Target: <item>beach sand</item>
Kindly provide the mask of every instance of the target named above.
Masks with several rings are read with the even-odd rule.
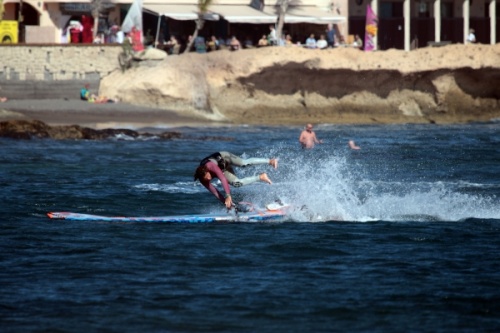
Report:
[[[0,121],[20,119],[29,120],[39,120],[51,126],[66,125],[77,125],[96,129],[113,128],[120,128],[139,129],[148,127],[169,128],[188,126],[194,127],[205,126],[221,126],[225,123],[211,121],[201,117],[185,116],[178,114],[177,112],[122,103],[94,104],[79,100],[49,99],[42,100],[9,100],[0,104]]]
[[[361,124],[430,123],[436,124],[487,121],[500,118],[500,97],[498,88],[500,84],[500,49],[498,45],[453,45],[435,48],[428,47],[409,52],[397,50],[369,53],[346,48],[313,51],[300,48],[267,48],[246,50],[241,52],[219,51],[202,55],[194,53],[173,57],[152,65],[139,63],[136,67],[124,72],[116,70],[100,80],[98,94],[119,100],[117,104],[93,104],[78,99],[78,81],[68,80],[65,84],[75,88],[70,100],[59,95],[61,82],[43,89],[48,92],[42,100],[9,98],[7,102],[0,102],[0,121],[14,119],[38,120],[50,125],[77,125],[96,129],[113,128],[133,129],[241,125],[303,125],[307,123]],[[15,91],[24,91],[23,86],[18,82]],[[30,83],[26,81],[26,90]]]

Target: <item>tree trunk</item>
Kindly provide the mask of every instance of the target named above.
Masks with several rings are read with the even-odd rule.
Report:
[[[288,4],[289,6],[288,0],[282,0],[279,6],[278,21],[276,31],[278,41],[282,40],[284,21],[285,15],[288,9]],[[278,44],[279,46],[279,41]]]
[[[97,36],[99,24],[99,17],[101,10],[103,6],[103,0],[91,0],[91,13],[94,21],[93,24],[92,38],[94,42],[96,36]]]
[[[196,24],[195,30],[190,41],[188,41],[186,48],[183,53],[189,53],[193,45],[195,40],[198,36],[200,30],[203,28],[204,24],[204,20],[202,15],[199,15],[197,20],[196,21],[195,20]]]
[[[94,41],[98,32],[99,18],[99,14],[98,11],[96,16],[94,12],[93,15],[94,21],[93,28],[93,41]]]

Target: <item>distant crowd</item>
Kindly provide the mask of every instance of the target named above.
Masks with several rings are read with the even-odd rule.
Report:
[[[162,29],[157,36],[149,30],[144,33],[136,30],[125,33],[121,30],[120,26],[114,22],[107,22],[105,27],[100,27],[100,32],[93,38],[92,29],[92,18],[84,15],[79,20],[75,19],[69,21],[62,34],[62,42],[73,43],[93,43],[97,44],[120,43],[129,43],[133,45],[136,52],[148,47],[161,49],[170,54],[178,54],[184,52],[186,47],[190,46],[190,52],[204,53],[224,49],[235,51],[242,49],[271,46],[289,46],[302,47],[310,49],[323,49],[348,46],[363,49],[363,41],[358,35],[352,36],[346,41],[343,35],[336,31],[333,24],[328,24],[324,31],[318,30],[306,36],[302,35],[293,36],[286,32],[278,36],[274,25],[269,25],[269,32],[258,37],[254,35],[242,37],[236,34],[226,38],[211,35],[210,37],[201,35],[195,36],[178,36],[172,35],[167,38]]]
[[[310,49],[323,49],[339,47],[353,47],[363,49],[363,42],[359,35],[355,35],[351,41],[346,41],[342,35],[337,33],[333,26],[329,24],[323,33],[319,35],[319,38],[313,33],[303,40],[294,40],[290,34],[286,33],[278,38],[274,25],[269,25],[269,34],[264,34],[256,41],[247,36],[241,40],[235,35],[228,38],[223,38],[213,35],[208,38],[201,35],[194,37],[194,41],[192,35],[188,36],[185,40],[181,41],[175,36],[170,36],[169,40],[159,40],[149,44],[150,47],[154,47],[162,49],[171,54],[177,54],[185,50],[188,45],[191,45],[190,52],[204,53],[224,49],[228,49],[234,51],[258,47],[275,46],[287,46],[302,47]]]

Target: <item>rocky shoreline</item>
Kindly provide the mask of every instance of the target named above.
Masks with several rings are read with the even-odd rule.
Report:
[[[460,123],[492,120],[500,116],[500,45],[454,45],[436,48],[428,47],[408,52],[397,50],[374,52],[364,52],[349,48],[340,48],[324,50],[311,50],[298,47],[274,47],[245,50],[240,52],[220,51],[204,54],[191,54],[168,58],[154,66],[138,66],[124,72],[115,71],[101,81],[101,91],[104,95],[119,98],[125,102],[151,107],[173,110],[186,115],[204,116],[208,119],[238,124],[283,124],[292,125],[306,122],[354,124],[415,123]]]
[[[218,136],[204,136],[188,135],[175,131],[166,131],[157,133],[141,132],[128,129],[116,129],[110,128],[99,130],[94,129],[77,125],[59,126],[51,126],[38,120],[10,120],[0,122],[0,137],[14,139],[26,140],[39,139],[68,140],[100,140],[113,139],[122,140],[139,139],[148,140],[152,139],[163,140],[172,140],[177,139],[207,141],[217,140],[218,141],[231,141],[235,139],[230,137]]]
[[[409,52],[390,50],[370,53],[352,49],[310,50],[299,48],[272,47],[234,52],[220,51],[204,54],[191,54],[169,57],[161,61],[141,63],[124,72],[118,69],[101,78],[99,94],[119,100],[117,104],[94,104],[78,100],[77,90],[69,99],[42,99],[34,100],[12,99],[0,104],[0,121],[21,120],[39,120],[50,126],[76,125],[93,129],[122,128],[135,130],[148,127],[161,128],[254,125],[302,125],[306,123],[355,124],[429,123],[440,124],[497,121],[500,117],[500,45],[455,45],[436,48],[428,47]]]

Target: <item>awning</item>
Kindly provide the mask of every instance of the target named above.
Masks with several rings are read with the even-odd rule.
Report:
[[[147,4],[143,4],[143,10],[160,16],[165,16],[177,20],[196,20],[198,17],[197,13],[198,7],[194,4],[190,5],[168,4],[149,4],[145,3]],[[219,20],[219,16],[208,13],[204,16],[206,20]]]
[[[23,0],[25,1],[19,0],[4,0],[3,3],[5,5],[11,3],[18,3],[23,2],[24,4],[28,4],[36,10],[41,14],[42,12],[41,4],[35,0]]]
[[[343,16],[334,15],[333,13],[322,10],[315,6],[294,6],[290,7],[285,15],[285,23],[304,23],[317,24],[340,23],[345,22],[346,18]],[[271,14],[278,15],[275,6],[265,6],[264,12]]]
[[[56,0],[47,0],[42,2],[47,3],[65,3],[86,4],[90,4],[91,2],[91,0]]]
[[[231,23],[243,23],[260,24],[275,23],[277,20],[277,16],[273,14],[266,13],[253,8],[247,5],[211,5],[209,8],[210,11],[220,15],[226,20]]]

